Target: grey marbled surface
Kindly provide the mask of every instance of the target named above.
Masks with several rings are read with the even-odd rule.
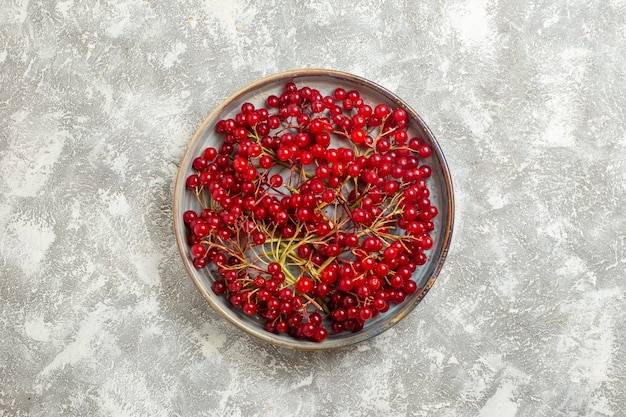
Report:
[[[622,0],[590,1],[443,0],[439,1],[312,1],[2,0],[0,8],[0,416],[78,415],[109,416],[456,416],[532,417],[626,415],[626,80],[626,3]],[[455,184],[457,217],[451,252],[439,280],[421,305],[403,322],[377,338],[345,350],[305,353],[276,348],[250,338],[224,321],[201,299],[182,266],[173,236],[171,212],[173,185],[178,163],[195,129],[214,106],[235,90],[260,77],[284,70],[311,67],[337,69],[364,76],[394,91],[416,109],[433,130],[447,158]]]

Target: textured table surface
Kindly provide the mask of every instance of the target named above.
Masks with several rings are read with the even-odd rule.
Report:
[[[126,0],[81,1],[3,0],[0,11],[0,415],[223,416],[626,416],[626,80],[626,4],[623,0],[517,1],[446,0],[421,2]],[[455,185],[457,215],[451,251],[439,279],[423,303],[396,327],[372,340],[344,350],[304,353],[276,348],[250,338],[224,321],[202,300],[182,266],[173,235],[171,209],[174,177],[185,147],[202,119],[231,92],[265,75],[290,69],[315,67],[347,71],[375,81],[403,97],[430,124],[447,158]]]

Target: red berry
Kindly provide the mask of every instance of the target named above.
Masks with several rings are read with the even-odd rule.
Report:
[[[273,275],[282,271],[282,267],[279,263],[275,262],[271,262],[268,266],[267,269],[268,273],[272,275]]]
[[[257,308],[256,304],[249,302],[248,302],[243,305],[243,312],[248,315],[252,315],[257,312]]]
[[[425,144],[418,148],[418,154],[420,158],[428,158],[431,154],[431,147]]]
[[[269,182],[272,187],[277,188],[283,185],[283,178],[281,175],[275,174],[270,177]]]
[[[359,144],[364,142],[366,135],[366,134],[363,130],[359,129],[356,129],[351,132],[350,137],[352,141],[356,144]]]
[[[192,210],[187,210],[183,215],[183,219],[186,224],[189,224],[198,217],[196,212]]]
[[[379,104],[375,107],[374,111],[374,115],[378,118],[383,119],[389,114],[390,110],[388,106],[384,104]]]
[[[296,290],[302,294],[306,294],[312,291],[313,289],[313,282],[310,278],[306,277],[300,277],[296,284]]]
[[[393,113],[393,118],[395,122],[399,122],[403,121],[407,118],[407,114],[405,110],[400,108],[396,109],[395,109]]]
[[[212,285],[212,289],[215,294],[219,296],[225,293],[226,289],[227,289],[226,284],[221,280],[217,280],[219,281],[215,281]]]
[[[241,109],[242,113],[247,114],[252,113],[255,109],[254,105],[252,103],[246,102],[242,104]]]
[[[317,342],[321,342],[325,340],[328,336],[328,332],[325,328],[321,327],[317,327],[319,328],[316,328],[312,336],[313,340]]]
[[[187,178],[186,183],[187,188],[192,189],[197,189],[200,184],[200,180],[198,175],[194,174],[192,174]]]
[[[371,308],[367,306],[365,306],[361,308],[359,312],[359,318],[364,322],[372,318],[373,312]]]
[[[206,254],[207,250],[205,246],[199,243],[198,244],[194,244],[191,248],[191,253],[194,258],[200,258],[204,256]]]

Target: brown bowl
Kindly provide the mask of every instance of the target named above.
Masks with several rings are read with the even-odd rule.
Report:
[[[420,117],[408,104],[388,90],[364,78],[339,71],[312,69],[305,69],[279,73],[256,81],[233,94],[209,114],[192,138],[180,163],[174,191],[173,214],[175,237],[185,267],[198,290],[213,309],[238,328],[260,339],[283,347],[312,350],[320,350],[348,346],[371,338],[390,328],[401,320],[418,305],[434,284],[446,258],[452,235],[454,215],[454,197],[450,173],[442,152],[433,134]],[[366,103],[383,103],[392,108],[402,108],[406,110],[410,125],[408,132],[411,137],[418,137],[433,148],[428,161],[433,173],[429,179],[430,200],[439,209],[439,215],[434,220],[435,228],[431,233],[435,245],[429,250],[427,263],[417,268],[412,278],[418,284],[418,290],[407,297],[403,303],[390,306],[390,310],[366,322],[362,330],[352,333],[330,334],[322,343],[295,339],[288,335],[270,333],[264,330],[261,319],[246,315],[231,306],[228,300],[213,293],[211,286],[215,279],[208,268],[196,269],[193,264],[182,214],[187,210],[198,210],[199,206],[193,194],[186,190],[186,178],[193,173],[192,162],[208,146],[216,146],[222,140],[215,130],[216,123],[221,119],[234,117],[244,102],[251,102],[262,106],[264,98],[272,94],[280,95],[287,82],[294,82],[299,86],[307,86],[318,89],[324,94],[331,94],[335,88],[342,87],[347,91],[357,89]]]

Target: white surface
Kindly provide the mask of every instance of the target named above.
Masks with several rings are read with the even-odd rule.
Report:
[[[626,258],[626,77],[626,3],[616,0],[593,4],[581,0],[561,1],[324,2],[108,1],[97,2],[9,0],[0,7],[0,415],[301,416],[622,416],[626,407],[626,306],[624,302]],[[171,211],[173,180],[185,146],[208,112],[233,91],[262,76],[301,67],[323,67],[355,73],[387,87],[411,104],[434,131],[448,160],[455,184],[457,217],[452,249],[440,278],[422,304],[402,323],[375,339],[346,350],[318,353],[286,351],[258,342],[230,326],[205,304],[184,272],[173,238]]]

